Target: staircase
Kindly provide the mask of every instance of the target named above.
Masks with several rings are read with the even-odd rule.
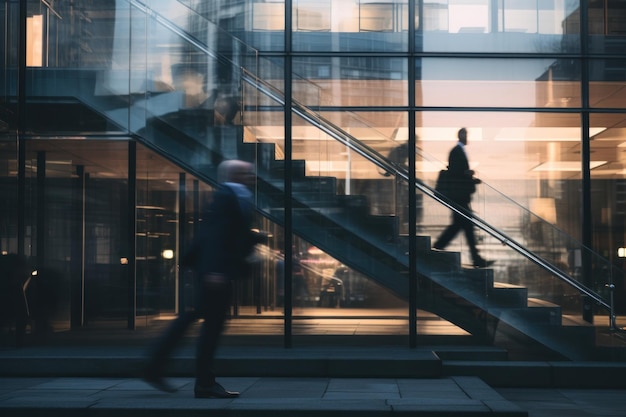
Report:
[[[489,343],[496,343],[496,335],[507,335],[508,340],[504,342],[510,348],[513,340],[527,345],[532,340],[538,348],[543,347],[544,355],[575,360],[600,359],[595,356],[595,326],[581,321],[564,326],[560,306],[529,297],[525,287],[499,283],[494,280],[494,270],[466,268],[462,265],[460,252],[431,251],[431,236],[417,236],[419,286],[418,307],[432,312],[466,330],[479,340]],[[316,246],[344,264],[362,273],[407,301],[409,297],[408,272],[408,238],[397,235],[396,219],[392,217],[370,215],[366,196],[340,194],[337,190],[337,179],[333,177],[305,175],[306,161],[294,161],[292,174],[294,231],[298,236]],[[273,160],[258,171],[257,201],[259,212],[278,224],[282,224],[284,209],[283,181],[284,162]],[[237,157],[255,162],[261,168],[263,163],[257,160],[257,155],[274,155],[274,150],[264,151],[259,148],[267,146],[273,148],[274,144],[245,143],[240,139],[237,148]],[[161,141],[169,136],[181,144],[181,131],[170,132],[171,126],[164,126],[161,120],[155,120],[152,132],[160,131]],[[211,168],[201,172],[191,171],[196,175],[215,178]],[[188,138],[182,143],[198,143],[194,138]]]
[[[529,296],[527,287],[495,282],[493,269],[469,269],[462,266],[460,252],[431,251],[431,236],[416,236],[417,253],[418,307],[432,312],[462,328],[487,343],[511,346],[517,341],[532,342],[539,349],[561,359],[576,360],[599,360],[603,358],[596,348],[596,327],[583,321],[565,321],[560,306]],[[295,160],[291,174],[294,233],[322,250],[349,267],[362,273],[404,299],[409,300],[408,263],[408,238],[399,234],[395,216],[371,215],[368,199],[365,195],[345,195],[339,191],[337,178],[330,176],[306,176],[306,161]],[[136,101],[133,105],[153,115],[148,119],[131,120],[128,128],[139,142],[168,158],[192,174],[209,183],[216,183],[215,164],[221,159],[234,157],[254,162],[258,168],[257,209],[260,214],[279,224],[283,224],[285,161],[275,159],[275,144],[244,141],[244,127],[204,129],[206,113],[183,112],[167,107],[175,93],[164,93],[151,103]],[[373,167],[382,169],[401,179],[408,180],[408,172],[370,149],[366,145],[319,116],[306,107],[293,102],[294,114],[309,122],[369,160]],[[75,104],[97,114],[111,125],[127,126],[128,107],[105,102],[101,97],[87,96],[76,90]],[[48,97],[61,97],[72,93],[72,76],[67,76],[67,85],[60,81],[59,70],[54,76],[56,83],[45,83],[51,72],[41,71],[38,75]],[[479,218],[475,220],[476,224],[534,262],[540,263],[542,259]],[[282,92],[243,71],[241,82],[251,86],[281,106]],[[229,154],[209,143],[204,135],[208,131],[237,142]],[[426,184],[418,181],[414,185],[424,196],[452,210],[457,209]],[[548,271],[565,280],[562,271],[552,269],[552,264],[547,262]],[[581,285],[574,288],[595,296],[594,292]],[[202,127],[202,136],[195,130],[196,122]]]

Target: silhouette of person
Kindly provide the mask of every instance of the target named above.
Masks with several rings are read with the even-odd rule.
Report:
[[[254,181],[253,165],[239,160],[224,160],[218,167],[218,179],[220,184],[214,192],[212,200],[202,217],[203,220],[188,252],[183,258],[181,265],[192,267],[195,271],[195,309],[188,311],[182,311],[158,341],[148,360],[142,376],[145,382],[162,391],[173,392],[177,390],[168,384],[163,376],[166,362],[191,323],[201,317],[203,321],[197,343],[194,393],[196,398],[236,398],[240,393],[225,390],[217,381],[212,367],[217,344],[229,309],[232,292],[232,280],[239,278],[245,273],[245,259],[252,251],[255,244],[265,241],[265,237],[252,231],[250,227],[253,213],[252,192],[246,187]]]
[[[405,180],[396,177],[395,186],[395,195],[396,205],[398,208],[398,216],[402,227],[407,228],[409,219],[408,194],[410,188]],[[396,146],[390,150],[387,156],[387,159],[401,168],[408,169],[409,145],[407,141]],[[422,201],[424,196],[420,193],[415,194],[416,200],[416,222],[421,223],[422,219],[423,205]],[[392,175],[391,173],[385,171],[381,174],[387,178]]]
[[[401,167],[408,168],[408,153],[409,149],[408,146],[408,142],[405,142],[391,149],[388,154],[387,159],[391,162],[396,164]],[[385,171],[382,175],[386,177],[391,176],[391,174]]]
[[[475,190],[475,185],[481,181],[473,177],[475,172],[469,168],[469,162],[465,150],[467,143],[467,129],[461,128],[458,132],[458,142],[452,149],[449,154],[448,169],[450,177],[451,189],[447,194],[448,198],[464,210],[467,215],[471,215],[471,207],[470,209],[471,196]],[[492,265],[495,261],[487,261],[480,256],[476,246],[476,241],[473,224],[470,220],[453,210],[452,217],[452,223],[443,231],[434,244],[434,249],[439,250],[443,250],[458,233],[463,230],[469,247],[474,267],[481,268]]]
[[[236,98],[234,97],[222,97],[215,100],[214,110],[215,114],[214,119],[216,125],[223,125],[230,126],[235,124],[235,118],[240,110],[240,107]]]

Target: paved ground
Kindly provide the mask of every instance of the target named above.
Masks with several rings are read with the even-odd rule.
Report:
[[[193,416],[242,417],[386,417],[397,415],[415,416],[568,417],[626,417],[626,364],[621,362],[589,363],[545,362],[519,362],[502,360],[502,352],[497,349],[473,346],[450,346],[415,349],[381,346],[353,348],[336,346],[286,349],[273,347],[224,346],[218,355],[221,381],[228,389],[241,391],[241,397],[231,400],[193,399],[193,343],[183,346],[176,355],[171,381],[180,389],[176,394],[166,394],[155,390],[133,375],[144,359],[146,343],[123,345],[117,341],[111,345],[83,346],[43,346],[20,349],[0,349],[0,417],[78,417],[189,417]]]
[[[626,416],[626,390],[620,389],[538,389],[516,388],[496,389],[502,396],[528,412],[529,417],[622,417]]]
[[[293,378],[223,378],[219,381],[229,389],[241,391],[241,397],[232,400],[193,399],[193,380],[189,378],[169,378],[179,389],[178,393],[168,394],[153,390],[141,380],[121,378],[0,378],[0,413],[4,416],[72,415],[83,416],[188,416],[205,415],[208,409],[211,416],[325,416],[341,415],[364,416],[418,415],[441,416],[445,415],[466,416],[526,416],[525,411],[503,398],[479,379],[472,377],[446,378],[434,380],[415,379]]]
[[[433,380],[417,379],[291,378],[223,378],[219,381],[229,389],[241,391],[241,397],[233,400],[193,399],[193,380],[189,378],[169,378],[179,389],[178,393],[168,394],[153,390],[140,379],[88,378],[5,378],[0,380],[0,411],[3,416],[73,415],[124,416],[186,416],[205,415],[208,409],[213,416],[245,415],[250,416],[327,416],[331,415],[378,416],[396,415],[525,416],[525,412],[474,377],[446,378]]]
[[[193,399],[193,378],[169,378],[171,382],[180,389],[177,393],[169,394],[156,391],[139,379],[127,378],[81,378],[0,378],[0,414],[5,417],[70,416],[111,416],[115,417],[168,416],[182,417],[203,415],[222,416],[374,416],[408,415],[415,416],[517,416],[544,417],[581,417],[626,416],[626,390],[491,388],[475,377],[456,377],[435,379],[301,378],[277,378],[265,377],[221,378],[220,382],[229,389],[241,391],[242,396],[235,400]]]

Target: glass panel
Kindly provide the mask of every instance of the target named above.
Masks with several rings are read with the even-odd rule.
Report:
[[[342,131],[363,143],[371,150],[385,157],[391,162],[406,168],[408,164],[408,150],[406,140],[402,141],[394,139],[398,133],[408,123],[407,112],[347,112],[324,112],[320,115],[327,121],[336,126],[340,127]],[[363,166],[355,170],[357,177],[347,177],[346,186],[349,192],[366,196],[369,210],[371,214],[383,216],[394,216],[397,220],[398,233],[405,235],[408,233],[408,210],[407,183],[380,168],[376,168],[377,176],[373,171],[363,175]],[[347,151],[346,156],[348,164],[352,164],[352,154]]]
[[[296,51],[320,51],[381,52],[406,51],[408,46],[407,31],[408,9],[406,0],[377,1],[363,0],[300,0],[294,1],[293,16],[293,46]]]
[[[258,0],[252,0],[251,9],[245,17],[246,25],[245,42],[255,48],[262,51],[279,51],[283,50],[285,45],[284,40],[285,10],[285,5],[284,0],[274,0],[270,1]]]
[[[282,192],[285,176],[284,112],[283,107],[249,83],[243,83],[243,101],[242,130],[237,137],[231,139],[236,143],[244,142],[244,146],[253,148],[252,162],[256,160],[257,180],[253,190],[258,213],[255,217],[253,227],[268,235],[268,243],[256,245],[254,260],[249,278],[237,283],[237,295],[233,318],[227,325],[225,334],[252,334],[279,335],[284,333],[284,308],[290,296],[286,291],[285,252],[285,233],[283,227],[285,220],[285,198]],[[272,84],[283,86],[283,71],[276,71],[274,65],[268,61],[260,65],[260,72],[268,76]],[[272,85],[264,83],[264,88],[272,89]],[[263,317],[262,325],[254,319]]]
[[[17,87],[17,48],[18,42],[13,41],[18,39],[19,3],[11,3],[3,2],[0,6],[0,18],[2,18],[5,26],[0,32],[0,58],[3,59],[3,65],[0,65],[0,132],[7,131],[10,125],[16,126],[16,107]]]
[[[591,107],[606,108],[626,108],[626,100],[622,93],[626,87],[626,58],[620,59],[596,59],[590,60],[590,66],[589,103]]]
[[[417,34],[416,45],[418,50],[436,52],[531,52],[545,53],[574,52],[579,51],[579,17],[578,2],[560,0],[549,2],[535,0],[531,1],[507,0],[497,2],[489,0],[424,0],[422,30]]]
[[[142,7],[132,8],[137,20],[132,27],[139,46],[145,42],[146,48],[141,48],[142,54],[133,55],[133,73],[138,78],[143,77],[149,89],[145,95],[138,96],[131,106],[131,129],[153,145],[173,155],[181,162],[212,176],[217,165],[224,158],[254,159],[254,148],[237,146],[237,138],[242,136],[242,108],[241,69],[243,65],[249,77],[254,77],[257,71],[256,52],[229,35],[222,32],[212,23],[180,3],[156,2],[150,8]],[[145,39],[145,29],[151,33],[149,40]],[[145,17],[147,11],[150,18],[142,22],[141,16]]]
[[[418,166],[419,177],[434,182],[441,166],[447,166],[449,150],[456,144],[458,128],[466,126],[468,130],[468,145],[465,149],[469,156],[470,166],[483,181],[523,206],[530,207],[532,198],[547,197],[561,199],[555,224],[574,237],[579,237],[579,212],[577,184],[581,176],[580,155],[581,131],[579,114],[515,112],[421,112],[416,115],[418,123],[418,147],[424,154],[424,166]],[[595,167],[603,165],[607,161],[597,160],[594,154],[593,163]],[[601,132],[602,128],[594,126],[590,130],[591,135]],[[396,141],[407,137],[405,133],[397,135]],[[458,126],[450,126],[451,119]],[[491,208],[487,208],[491,212],[498,213]]]
[[[580,61],[569,59],[505,59],[425,58],[417,61],[416,102],[418,106],[431,107],[435,106],[484,107],[577,107],[581,106],[580,91]]]
[[[294,16],[294,31],[301,32],[317,32],[322,31],[327,32],[331,31],[331,0],[321,0],[316,2],[299,1],[295,1]]]
[[[165,160],[140,146],[137,155],[137,178],[136,235],[137,273],[136,277],[137,289],[137,324],[147,324],[150,317],[175,312],[178,275],[176,250],[178,245],[178,195],[180,170]]]
[[[1,328],[0,341],[4,347],[19,348],[33,344],[35,335],[44,340],[45,332],[39,332],[42,327],[34,328],[34,320],[42,324],[45,317],[38,299],[43,293],[37,290],[44,278],[35,280],[36,276],[33,272],[39,267],[36,252],[38,242],[35,237],[36,232],[32,226],[26,229],[23,246],[19,249],[18,236],[18,215],[22,214],[25,224],[32,225],[31,220],[39,219],[36,204],[39,200],[37,173],[37,153],[26,149],[26,164],[24,197],[26,204],[22,213],[18,213],[17,148],[17,137],[5,134],[0,136],[0,151],[5,163],[0,182],[1,186],[6,193],[0,211],[8,217],[2,219],[0,233],[0,270],[3,278],[0,284],[0,330]]]
[[[15,329],[21,326],[19,317],[25,317],[17,315],[19,304],[16,303],[15,291],[20,289],[11,286],[13,276],[9,277],[11,267],[17,263],[18,245],[18,207],[17,200],[18,192],[17,169],[17,136],[5,133],[0,133],[0,191],[3,197],[0,203],[0,269],[2,273],[2,280],[0,284],[0,344],[4,347],[16,347],[23,339],[18,338]],[[27,280],[29,270],[19,277]]]
[[[407,81],[406,59],[400,58],[382,58],[353,56],[324,59],[314,58],[294,58],[293,63],[294,73],[298,74],[320,88],[319,104],[336,106],[354,106],[365,107],[401,106],[407,104]]]
[[[602,131],[593,137],[591,144],[591,151],[594,159],[601,159],[607,161],[605,164],[591,171],[593,197],[592,201],[594,249],[612,262],[620,271],[614,268],[612,277],[615,288],[615,298],[616,314],[623,316],[626,312],[626,277],[621,271],[626,270],[626,242],[624,238],[626,231],[626,160],[624,136],[626,132],[626,114],[590,114],[590,125],[602,127]]]
[[[622,1],[616,0],[592,0],[588,2],[589,28],[589,49],[591,53],[612,54],[622,55],[626,44],[626,6]]]
[[[300,238],[299,263],[302,267],[303,284],[297,293],[294,285],[294,305],[298,301],[300,309],[293,311],[296,316],[328,317],[334,320],[319,322],[319,327],[305,321],[300,328],[294,324],[294,334],[381,334],[380,324],[388,320],[396,335],[403,336],[407,335],[408,295],[407,267],[393,259],[398,256],[403,257],[406,242],[398,242],[398,220],[395,212],[393,179],[384,177],[373,163],[329,135],[324,126],[317,126],[295,116],[293,132],[293,159],[302,161],[302,174],[293,178],[294,208],[294,228]],[[383,136],[363,123],[359,125],[346,114],[338,113],[331,118],[343,122],[347,129],[364,137],[384,140]],[[362,317],[384,317],[383,321],[376,324],[364,318],[360,325],[356,319]]]
[[[80,147],[68,142],[65,149],[77,165],[81,165],[85,176],[84,239],[84,252],[85,266],[83,286],[84,290],[84,325],[91,327],[96,326],[107,326],[114,322],[114,327],[126,328],[129,309],[129,283],[131,278],[128,272],[127,259],[128,215],[128,143],[124,141],[115,142],[111,141],[88,141]],[[71,304],[75,314],[81,309],[74,297]],[[74,291],[81,286],[75,283]],[[75,274],[73,280],[78,278]]]
[[[606,292],[602,284],[585,282],[585,273],[577,273],[581,257],[592,256],[598,264],[606,265],[606,261],[591,253],[580,244],[580,182],[581,176],[579,115],[572,115],[532,113],[418,113],[419,158],[418,177],[434,185],[438,171],[447,164],[448,153],[455,143],[458,127],[447,127],[450,120],[469,126],[467,150],[470,166],[483,181],[477,188],[471,207],[475,215],[503,233],[505,237],[495,237],[475,227],[479,251],[488,259],[498,260],[494,266],[496,282],[527,287],[530,296],[557,303],[570,314],[580,314],[578,298],[564,295],[577,294],[576,290],[545,273],[507,247],[509,241],[518,242],[553,265],[591,287],[595,292]],[[422,229],[435,239],[449,223],[450,212],[429,198],[425,198]],[[463,263],[470,263],[466,239],[460,236],[446,250],[459,252]],[[595,153],[591,162],[593,169],[600,169],[608,162]],[[594,125],[590,132],[593,136],[604,130]]]
[[[82,134],[86,132],[99,134],[119,131],[119,125],[124,126],[127,118],[110,119],[96,109],[109,108],[114,94],[128,94],[128,70],[120,77],[119,69],[128,60],[126,54],[116,54],[121,46],[123,51],[128,52],[127,10],[118,5],[117,14],[110,2],[100,2],[87,8],[78,8],[63,2],[51,7],[49,2],[30,2],[29,6],[27,28],[28,48],[27,95],[38,98],[27,103],[27,128],[34,132],[54,134]],[[119,28],[126,28],[125,32]]]
[[[4,197],[0,203],[0,255],[18,252],[17,237],[17,188],[18,184],[17,179],[17,137],[6,133],[0,133],[0,192]]]
[[[43,313],[44,320],[38,324],[39,330],[45,332],[67,330],[72,322],[78,326],[125,315],[127,305],[126,276],[122,273],[119,250],[123,233],[120,210],[126,193],[126,181],[120,179],[118,160],[125,167],[126,147],[124,142],[96,141],[32,140],[28,142],[29,154],[27,165],[31,184],[27,199],[27,207],[33,208],[26,221],[29,245],[38,274],[33,281],[35,291],[45,291],[46,297],[35,297],[33,308]]]

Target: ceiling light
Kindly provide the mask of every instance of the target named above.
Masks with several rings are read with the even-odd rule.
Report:
[[[581,161],[552,161],[550,162],[546,162],[539,165],[532,169],[531,171],[538,172],[581,172]],[[590,161],[590,169],[594,169],[598,167],[607,163],[607,161]]]
[[[450,128],[446,127],[421,127],[416,129],[416,133],[418,140],[425,141],[439,141],[456,142],[458,139],[458,134],[459,128],[455,127]],[[473,142],[483,141],[483,128],[469,128],[468,126],[467,131],[468,141]],[[408,127],[401,127],[396,130],[394,137],[394,141],[408,141]]]
[[[520,128],[504,128],[495,136],[495,140],[500,141],[516,141],[527,142],[534,141],[557,142],[562,141],[581,142],[581,129],[577,127],[527,127],[529,128],[522,127]],[[589,134],[592,138],[607,129],[604,127],[595,127],[589,129]]]

